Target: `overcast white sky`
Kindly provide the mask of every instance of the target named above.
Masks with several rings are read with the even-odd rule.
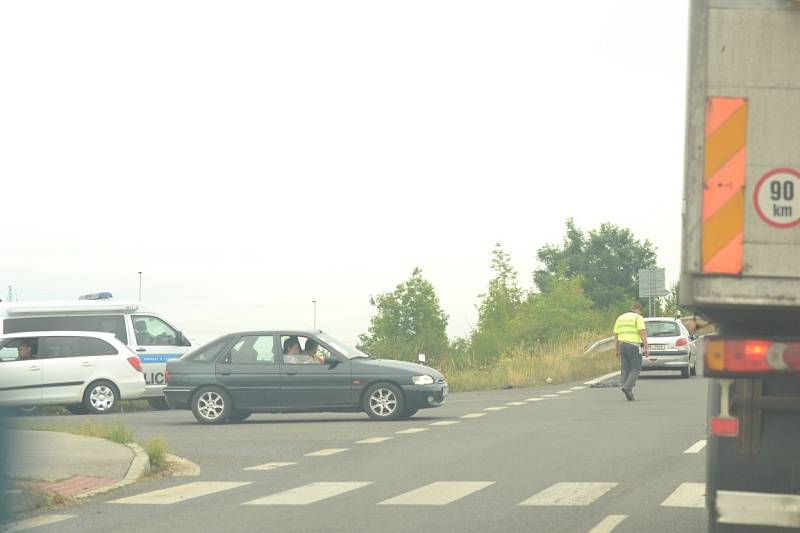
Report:
[[[420,266],[450,317],[449,335],[465,335],[476,321],[476,304],[490,277],[490,251],[497,241],[511,254],[523,285],[529,288],[538,247],[561,241],[568,216],[586,231],[606,221],[631,228],[637,237],[653,241],[669,282],[678,278],[688,15],[687,1],[655,0],[542,2],[522,1],[228,1],[48,2],[21,0],[0,3],[0,197],[3,205],[0,261],[0,297],[5,298],[8,284],[25,300],[73,298],[83,293],[110,289],[118,298],[137,298],[138,271],[143,271],[143,300],[191,336],[204,341],[228,331],[253,327],[312,326],[312,300],[318,300],[317,325],[350,342],[369,327],[371,295],[391,290]]]

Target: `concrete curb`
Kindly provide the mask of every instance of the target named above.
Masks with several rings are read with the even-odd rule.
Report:
[[[78,500],[83,499],[99,494],[114,490],[131,484],[137,481],[143,476],[149,473],[151,467],[149,457],[145,451],[137,444],[133,443],[127,443],[126,446],[133,451],[134,455],[125,477],[120,481],[114,484],[103,487],[77,495],[74,498]]]

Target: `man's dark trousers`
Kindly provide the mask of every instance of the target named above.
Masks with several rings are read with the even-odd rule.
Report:
[[[625,342],[620,342],[620,349],[621,371],[621,387],[623,391],[632,392],[641,370],[642,362],[642,357],[639,352],[639,346]]]

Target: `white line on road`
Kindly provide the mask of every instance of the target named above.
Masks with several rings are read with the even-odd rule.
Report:
[[[262,471],[271,470],[287,466],[295,465],[297,462],[272,462],[256,466],[244,468],[245,471]]]
[[[371,484],[373,482],[316,482],[310,484],[285,491],[261,498],[243,503],[242,505],[306,505],[359,489]]]
[[[402,430],[395,432],[398,434],[413,434],[422,432],[427,431],[431,428],[407,428],[409,429]]]
[[[557,394],[570,394],[574,392],[575,391],[569,390],[561,390],[563,391],[558,391]]]
[[[22,531],[44,526],[66,520],[74,517],[77,515],[67,515],[56,514],[52,515],[47,515],[10,523],[4,525],[0,525],[0,531],[4,532],[11,532]]]
[[[556,398],[559,396],[556,394],[546,394],[541,396],[543,397],[541,398]]]
[[[470,413],[460,417],[460,418],[465,419],[472,419],[482,417],[486,415],[486,413]]]
[[[447,426],[457,424],[461,423],[460,422],[455,420],[447,420],[443,421],[440,421],[429,424],[429,425],[434,426]]]
[[[496,406],[494,407],[488,407],[483,410],[488,411],[498,411],[503,410],[508,408],[505,406]]]
[[[438,506],[445,505],[474,493],[495,483],[493,482],[435,482],[430,484],[389,499],[379,503],[379,505],[434,505]]]
[[[536,402],[544,400],[544,398],[538,397],[534,398],[529,398],[524,401],[528,402]]]
[[[706,446],[707,442],[706,440],[700,440],[682,453],[687,454],[696,454],[703,450]]]
[[[620,371],[616,371],[585,382],[584,381],[584,385],[592,385],[606,380],[613,377],[617,376],[621,374]]]
[[[615,529],[621,522],[627,518],[627,515],[609,515],[602,521],[596,526],[589,531],[589,533],[609,533]]]
[[[523,506],[584,506],[590,504],[617,486],[617,483],[603,482],[562,482],[554,485],[540,492],[519,504]]]
[[[525,405],[525,404],[524,400],[523,402],[510,402],[505,404],[505,405],[510,406],[516,406]]]
[[[588,387],[582,386],[574,386],[576,387],[571,387],[571,390],[583,390],[587,388]],[[626,516],[624,515],[609,515],[612,516]]]
[[[682,483],[660,506],[674,507],[705,508],[705,483]]]
[[[250,482],[193,482],[189,483],[145,493],[108,502],[118,504],[138,504],[161,505],[172,504],[202,496],[208,495],[232,489],[251,484]]]
[[[388,440],[390,440],[394,437],[371,437],[373,438],[369,438],[361,440],[356,442],[356,444],[375,444],[387,441]]]
[[[334,448],[329,449],[324,449],[314,452],[304,454],[304,456],[309,457],[323,457],[332,455],[347,451],[350,449],[344,448],[340,449]]]

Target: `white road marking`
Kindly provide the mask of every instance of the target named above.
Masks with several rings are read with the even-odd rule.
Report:
[[[465,419],[472,419],[482,417],[486,415],[486,413],[470,413],[460,417],[460,418]]]
[[[356,444],[374,444],[384,442],[388,440],[390,440],[394,437],[371,437],[373,438],[369,438],[361,440],[356,442]]]
[[[514,406],[525,405],[525,402],[510,402],[505,404],[508,406]]]
[[[447,420],[443,421],[440,421],[429,424],[429,425],[434,426],[447,426],[457,424],[461,423],[460,422],[455,420]]]
[[[350,449],[344,448],[332,448],[330,449],[324,449],[314,452],[304,454],[304,456],[309,457],[323,457],[332,455],[347,451]]]
[[[474,493],[495,483],[493,482],[435,482],[381,502],[378,505],[429,505],[438,506],[445,505]]]
[[[0,531],[4,532],[11,532],[22,531],[52,524],[76,517],[76,515],[67,515],[55,514],[53,515],[47,515],[5,524],[0,526]]]
[[[592,385],[606,380],[613,377],[620,375],[621,373],[620,371],[616,371],[585,382],[584,381],[584,385]]]
[[[483,410],[488,411],[498,411],[503,410],[508,408],[505,406],[496,406],[494,407],[488,407]]]
[[[244,468],[245,471],[264,471],[271,470],[287,466],[295,465],[297,462],[273,462],[251,467]]]
[[[627,518],[627,515],[609,515],[596,526],[589,531],[589,533],[609,533],[615,529],[621,522]]]
[[[696,454],[703,450],[706,446],[707,442],[706,440],[700,440],[682,453],[687,454]]]
[[[554,485],[540,492],[519,504],[523,506],[584,506],[590,504],[617,486],[618,483],[600,482],[562,482]]]
[[[559,396],[556,394],[545,394],[547,395],[542,395],[542,398],[555,398]]]
[[[164,489],[162,489],[120,499],[109,502],[116,504],[137,504],[160,505],[172,504],[202,496],[208,495],[232,489],[251,484],[250,482],[192,482]]]
[[[557,394],[570,394],[574,392],[575,391],[569,390],[561,390],[563,391],[558,391]]]
[[[587,388],[588,387],[582,386],[574,386],[576,387],[571,387],[571,390],[583,390]],[[626,516],[624,515],[609,515],[612,516]]]
[[[716,501],[719,523],[724,524],[755,525],[791,528],[800,528],[800,495],[772,493],[759,493],[717,490]]]
[[[398,434],[413,434],[422,432],[427,431],[431,428],[407,428],[409,429],[402,430],[395,432]]]
[[[544,398],[538,397],[534,398],[529,398],[524,401],[528,402],[536,402],[544,400]]]
[[[660,506],[674,507],[705,508],[705,483],[682,483]]]
[[[243,503],[242,505],[307,505],[352,491],[366,486],[372,484],[372,482],[317,482],[285,491],[261,498]]]

